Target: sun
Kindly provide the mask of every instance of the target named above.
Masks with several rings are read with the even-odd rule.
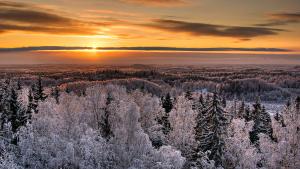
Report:
[[[97,50],[97,46],[93,46],[92,49],[93,50]]]

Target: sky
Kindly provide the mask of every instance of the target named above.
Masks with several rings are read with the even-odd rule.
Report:
[[[197,63],[212,58],[209,62],[229,62],[237,63],[231,59],[237,57],[240,63],[273,63],[300,64],[300,0],[294,0],[83,0],[12,0],[4,1],[0,0],[0,64],[44,63],[105,63],[134,63],[182,63]]]

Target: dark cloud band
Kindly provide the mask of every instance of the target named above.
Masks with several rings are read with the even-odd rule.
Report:
[[[270,18],[272,18],[265,22],[267,23],[258,24],[255,26],[279,26],[286,25],[294,23],[300,23],[300,12],[296,12],[294,13],[274,13],[269,15]]]
[[[215,24],[198,23],[181,21],[173,20],[168,20],[160,19],[158,20],[154,20],[154,22],[155,23],[146,25],[154,28],[163,30],[171,32],[174,32],[179,33],[177,32],[187,33],[191,34],[195,36],[213,36],[228,37],[241,38],[241,39],[257,37],[257,36],[274,35],[278,34],[279,31],[284,31],[280,29],[267,28],[263,27],[251,27],[235,26],[213,25]]]
[[[192,51],[196,52],[223,51],[237,51],[256,52],[288,52],[291,50],[279,48],[186,48],[166,47],[99,47],[98,50],[124,50],[141,51]],[[36,47],[30,47],[10,48],[0,48],[0,52],[14,52],[35,51],[48,51],[67,50],[91,50],[95,48],[89,47],[74,47],[54,46],[38,46]]]
[[[133,3],[146,5],[151,6],[170,7],[179,6],[180,6],[188,4],[186,0],[120,0],[127,3]]]
[[[33,5],[23,3],[1,2],[0,0],[0,34],[9,32],[14,31],[34,32],[41,33],[53,34],[80,35],[97,35],[100,28],[108,24],[105,23],[86,21],[76,19],[65,16],[56,11],[51,11],[45,8],[38,7]]]

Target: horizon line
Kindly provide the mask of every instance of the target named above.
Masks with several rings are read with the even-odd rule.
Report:
[[[92,47],[72,46],[27,46],[29,47],[24,47],[4,48],[0,48],[0,52],[16,52],[37,51],[54,51],[71,50],[69,51],[76,50],[99,50],[128,51],[172,51],[185,52],[183,51],[190,52],[231,52],[229,51],[236,52],[293,52],[293,50],[282,48],[245,48],[223,47],[201,48],[193,48],[175,47],[171,47],[149,46],[145,46],[123,47]]]

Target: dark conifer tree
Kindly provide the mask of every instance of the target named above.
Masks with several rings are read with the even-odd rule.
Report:
[[[18,79],[17,84],[17,90],[21,90],[22,89],[22,85],[21,84],[20,79]]]
[[[44,93],[44,89],[43,89],[41,76],[39,76],[38,81],[36,87],[35,93],[34,94],[34,98],[38,101],[44,101],[47,97],[48,96]]]
[[[26,111],[27,121],[31,122],[32,114],[33,113],[35,113],[36,109],[36,104],[35,106],[34,99],[32,93],[32,92],[30,89],[28,96],[28,105]]]
[[[109,121],[110,115],[109,106],[113,100],[113,99],[110,93],[109,92],[106,100],[106,107],[104,109],[104,114],[100,123],[101,128],[102,132],[101,132],[103,137],[107,139],[108,141],[113,135],[113,131],[112,133],[111,126]]]
[[[256,101],[253,105],[253,109],[254,108],[251,114],[251,119],[253,120],[257,117],[258,113],[259,115],[262,109],[261,102],[259,96],[258,98],[257,96]]]
[[[242,101],[237,114],[238,118],[242,118],[245,117],[245,103],[246,102]]]
[[[297,96],[295,100],[296,107],[296,111],[299,112],[300,108],[300,96]]]
[[[274,117],[274,118],[277,122],[281,124],[282,127],[286,127],[286,125],[285,125],[283,116],[279,113],[277,112]]]
[[[246,121],[247,122],[251,121],[252,120],[251,115],[251,111],[249,106],[247,105],[245,108],[244,116],[243,117]]]
[[[193,99],[191,91],[188,90],[185,94],[186,99],[190,100],[194,100]]]
[[[199,104],[201,107],[205,107],[205,102],[203,96],[203,95],[202,93],[199,97]]]
[[[5,123],[7,123],[9,119],[10,113],[9,109],[10,109],[9,101],[10,95],[10,87],[9,89],[10,84],[10,80],[8,78],[4,83],[2,88],[1,95],[0,112],[1,110],[1,130],[5,128],[4,127]]]
[[[9,100],[10,112],[10,116],[9,120],[11,123],[12,128],[12,132],[16,133],[19,127],[20,127],[25,124],[26,124],[26,117],[24,112],[18,100],[18,96],[14,89],[11,89],[11,95]]]
[[[222,99],[222,105],[225,109],[227,104],[226,102],[226,98],[224,96]]]
[[[221,102],[217,95],[218,94],[214,94],[212,101],[209,104],[206,109],[203,110],[202,114],[197,116],[196,123],[197,123],[195,129],[196,134],[195,138],[198,143],[198,147],[196,151],[198,152],[201,151],[203,152],[210,151],[209,158],[215,161],[217,166],[221,166],[223,161],[224,146],[225,146],[223,138],[226,133],[228,121],[227,114],[223,109]]]
[[[39,101],[37,97],[36,96],[37,90],[35,85],[33,84],[31,87],[30,93],[32,97],[32,101],[30,107],[33,111],[34,113],[38,113],[38,108],[37,110],[38,105],[38,101]]]
[[[69,87],[67,86],[65,90],[66,93],[71,93],[71,91]]]
[[[289,98],[286,104],[286,106],[288,109],[291,105],[291,102]]]
[[[165,135],[166,135],[170,132],[171,128],[171,126],[169,120],[169,114],[171,111],[173,107],[173,105],[171,97],[169,93],[168,93],[164,99],[163,97],[162,106],[164,108],[165,112],[163,116],[162,115],[161,123],[163,127],[162,130]]]
[[[52,91],[51,92],[51,96],[55,98],[57,104],[59,104],[59,100],[60,92],[59,94],[59,89],[57,86],[51,89]]]
[[[254,106],[253,114],[255,115],[254,118],[254,125],[252,130],[250,133],[250,138],[251,142],[257,145],[258,145],[258,141],[259,139],[258,135],[261,133],[263,133],[267,135],[273,140],[273,132],[271,119],[270,114],[266,112],[265,108],[261,106],[260,102],[256,102],[253,106]]]

